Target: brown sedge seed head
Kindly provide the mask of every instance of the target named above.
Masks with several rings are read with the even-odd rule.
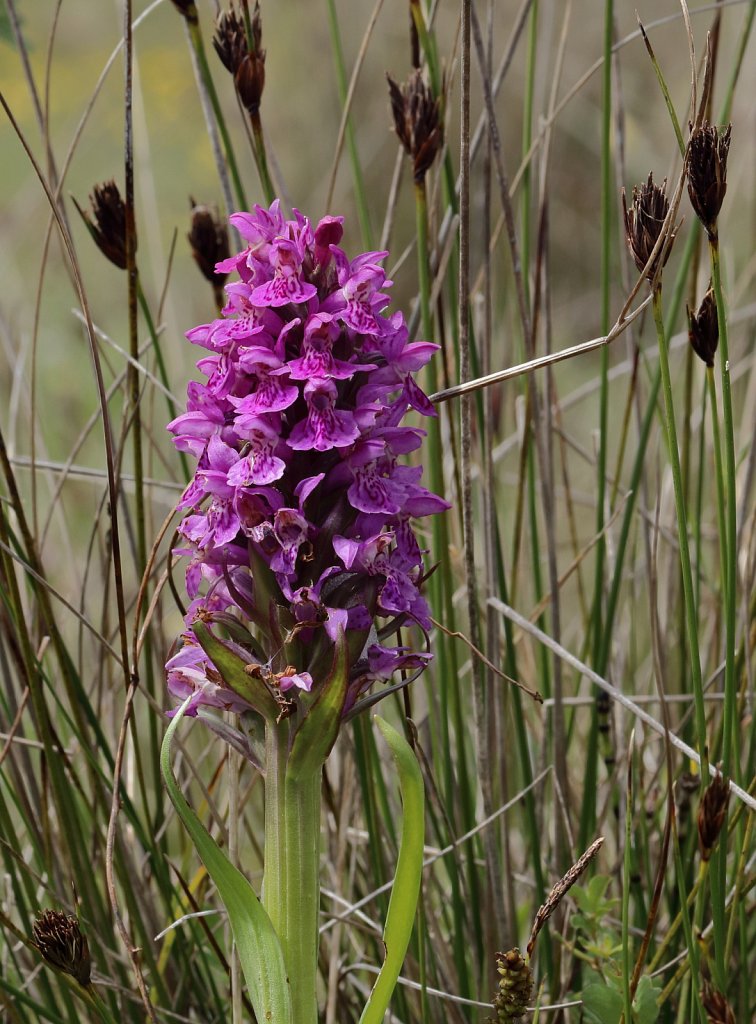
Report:
[[[629,210],[626,204],[624,189],[622,193],[626,242],[639,272],[643,272],[659,239],[669,208],[669,201],[666,195],[666,178],[660,186],[653,182],[653,174],[649,173],[647,182],[633,188],[632,202]],[[651,283],[657,275],[657,271],[666,264],[675,235],[672,231],[668,240],[658,252],[645,274],[647,279]]]
[[[714,366],[714,359],[718,345],[719,335],[716,300],[711,286],[704,296],[697,312],[693,313],[688,307],[687,311],[690,343],[697,356],[710,368]]]
[[[36,919],[32,927],[33,941],[43,958],[53,966],[75,978],[83,987],[87,987],[91,980],[91,959],[86,938],[81,932],[78,920],[61,912],[48,909],[41,913]]]
[[[704,122],[700,127],[691,129],[688,153],[688,193],[695,212],[711,238],[716,237],[716,223],[723,203],[727,188],[726,172],[732,125],[719,128]]]
[[[227,230],[215,207],[196,203],[190,196],[191,212],[190,230],[187,236],[193,256],[203,276],[215,287],[222,287],[229,274],[217,273],[215,267],[217,263],[228,258],[230,254]]]
[[[435,98],[420,69],[415,69],[410,75],[406,83],[401,86],[387,74],[391,106],[395,130],[403,147],[413,162],[413,175],[415,183],[421,183],[441,148],[443,141],[443,127],[441,119],[440,100]]]

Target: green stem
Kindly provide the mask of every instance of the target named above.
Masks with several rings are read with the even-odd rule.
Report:
[[[285,825],[285,740],[281,727],[269,722],[266,726],[265,821],[264,842],[264,881],[262,891],[262,902],[277,933],[282,937],[284,928],[286,884],[285,841],[284,833]]]
[[[268,205],[272,203],[276,196],[275,190],[270,175],[262,126],[259,111],[249,115],[254,141],[253,152],[261,183]]]
[[[209,67],[203,40],[199,25],[187,22],[190,36],[200,71],[213,111],[216,122],[223,145],[227,165],[231,175],[237,200],[240,209],[247,209],[247,203],[229,134]]]
[[[102,999],[92,986],[88,986],[85,990],[85,999],[92,1007],[104,1024],[117,1024],[116,1018],[112,1016],[108,1008]]]
[[[683,590],[686,618],[697,737],[701,766],[702,785],[707,785],[709,780],[709,762],[704,701],[698,637],[697,615],[695,606],[687,526],[687,520],[675,422],[671,379],[668,355],[668,347],[662,313],[661,288],[659,284],[653,295],[653,309],[659,347],[659,362],[665,411],[665,421],[671,470],[673,479]]]
[[[612,87],[613,0],[606,0],[604,15],[604,55],[602,89],[601,180],[601,258],[600,263],[601,285],[601,329],[605,334],[609,327],[611,286],[611,255],[614,236],[614,189],[612,183],[611,127]],[[605,345],[600,352],[600,371],[599,424],[596,475],[596,515],[595,528],[598,539],[595,550],[594,576],[590,631],[593,663],[599,673],[600,650],[604,636],[610,630],[602,628],[606,545],[604,530],[608,430],[609,354]],[[592,716],[584,790],[585,802],[580,824],[579,843],[583,849],[595,829],[599,741],[599,714],[597,709]],[[594,699],[599,696],[594,688]]]
[[[415,184],[415,197],[418,263],[419,295],[423,337],[427,340],[431,340],[433,327],[430,306],[431,283],[428,261],[428,220],[426,190],[424,180]]]
[[[160,341],[144,291],[141,285],[141,280],[137,277],[137,297],[147,328],[155,355],[156,364],[159,378],[166,392],[170,392],[167,371]],[[178,415],[175,403],[170,393],[166,393],[166,406],[171,421]],[[185,481],[189,479],[191,475],[185,452],[178,452]]]
[[[688,954],[688,960],[683,962],[685,969],[689,964],[692,983],[693,997],[698,1019],[701,1024],[706,1024],[707,1017],[702,1004],[700,990],[700,954],[698,942],[698,937],[694,934],[688,906],[690,897],[685,890],[685,871],[682,860],[678,838],[676,833],[673,837],[673,847],[677,881],[681,907],[679,916],[683,927]],[[677,987],[680,983],[680,979],[675,974],[674,985],[670,981],[658,998],[658,1005],[662,1006],[665,1001]],[[695,1019],[691,1008],[691,1023]]]
[[[319,769],[312,777],[294,781],[287,778],[284,789],[286,808],[285,820],[286,906],[285,932],[281,937],[289,976],[292,980],[292,1019],[299,1024],[317,1024],[317,988],[321,777]]]
[[[439,708],[434,740],[442,754],[446,803],[449,808],[460,806],[465,817],[464,828],[471,828],[470,812],[475,803],[465,795],[460,802],[460,793],[469,794],[470,783],[465,750],[463,719],[464,698],[460,691],[458,658],[456,645],[439,630],[436,639],[436,650],[438,658]],[[439,567],[430,579],[428,585],[431,609],[450,628],[456,620],[452,599],[454,584],[450,573],[448,523],[445,515],[432,517],[432,559]],[[415,199],[419,295],[422,337],[427,340],[433,340],[433,321],[430,302],[431,280],[429,264],[428,219],[426,187],[424,182],[415,183]],[[445,495],[443,448],[439,418],[433,416],[428,423],[428,460],[430,487],[435,494]],[[438,372],[434,359],[427,367],[429,389],[432,394],[438,386]],[[453,741],[450,726],[453,722],[457,748],[458,773],[455,779],[452,757],[448,756]],[[477,878],[470,877],[471,891],[476,892]]]
[[[623,1006],[623,1024],[632,1024],[632,998],[630,984],[632,972],[632,960],[630,946],[630,882],[632,871],[632,848],[633,790],[634,748],[635,734],[633,730],[628,755],[627,788],[625,815],[625,828],[623,860],[622,907],[622,936],[623,978],[622,990]]]
[[[285,723],[268,723],[266,728],[265,831],[263,904],[281,941],[288,976],[291,981],[292,1019],[297,1024],[317,1024],[317,991],[321,769],[303,779],[292,779],[286,775],[288,727]]]
[[[350,160],[357,210],[363,241],[369,251],[374,248],[364,177],[360,162],[352,120],[348,117],[345,127],[345,138]],[[329,0],[327,4],[330,34],[336,68],[338,90],[342,107],[346,103],[348,91],[348,83],[341,36],[339,19],[334,0]]]
[[[722,288],[718,238],[714,236],[710,241],[712,275],[717,311],[721,360],[721,376],[725,458],[726,510],[726,530],[723,536],[726,546],[726,569],[723,581],[726,587],[724,604],[726,623],[724,727],[722,758],[724,771],[738,779],[737,760],[732,754],[735,735],[735,707],[736,701],[735,650],[737,560],[736,552],[737,540],[735,469],[735,451],[729,352],[725,302]]]
[[[726,496],[722,457],[722,443],[719,422],[718,403],[713,368],[707,368],[706,377],[711,409],[712,428],[715,465],[717,508],[717,522],[719,538],[720,568],[722,584],[726,599],[729,567],[727,559],[727,544]],[[726,733],[727,714],[722,727]]]

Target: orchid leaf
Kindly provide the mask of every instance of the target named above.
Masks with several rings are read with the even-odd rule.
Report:
[[[188,698],[177,712],[166,732],[161,751],[161,771],[168,794],[217,888],[228,915],[251,1002],[258,1020],[271,1024],[292,1024],[291,993],[281,943],[270,919],[251,885],[242,873],[232,864],[193,811],[180,789],[171,766],[171,742],[191,698]]]
[[[227,687],[240,696],[268,720],[275,720],[278,711],[275,699],[262,681],[251,676],[245,670],[245,663],[237,654],[216,637],[211,632],[203,622],[197,620],[192,625],[192,629],[198,642],[220,673]]]
[[[317,697],[307,712],[294,737],[286,771],[287,781],[307,778],[322,767],[335,741],[341,724],[342,711],[346,697],[349,671],[348,645],[342,629],[338,635],[331,672],[320,688]]]
[[[418,761],[411,747],[400,733],[380,717],[375,716],[375,721],[389,747],[398,771],[403,808],[402,828],[398,860],[383,935],[385,959],[360,1019],[360,1024],[382,1024],[402,967],[413,929],[420,889],[423,864],[424,836],[424,787]]]

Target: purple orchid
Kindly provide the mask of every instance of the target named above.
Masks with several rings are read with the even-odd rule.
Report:
[[[186,581],[190,602],[181,646],[167,663],[168,689],[175,697],[191,696],[190,714],[202,705],[239,712],[258,709],[246,688],[223,673],[224,657],[236,658],[248,675],[267,687],[284,715],[307,709],[327,681],[337,650],[348,653],[348,678],[340,713],[349,711],[368,687],[400,670],[422,670],[432,656],[393,639],[402,625],[430,629],[430,612],[420,590],[426,571],[411,519],[447,510],[448,502],[421,486],[422,467],[405,465],[399,460],[421,447],[425,431],[402,423],[407,413],[436,414],[414,377],[439,347],[427,341],[410,342],[402,314],[383,315],[389,302],[383,252],[368,252],[350,261],[340,247],[344,219],[326,216],[315,228],[297,211],[286,221],[276,200],[270,208],[231,216],[247,248],[218,266],[220,273],[236,272],[240,279],[226,286],[228,301],[221,318],[188,331],[188,340],[208,351],[197,364],[207,382],[189,384],[186,411],[169,424],[177,447],[197,459],[196,471],[178,506],[187,512],[179,529],[189,561]],[[223,647],[217,667],[205,646],[207,635]],[[212,625],[231,640],[212,638]]]

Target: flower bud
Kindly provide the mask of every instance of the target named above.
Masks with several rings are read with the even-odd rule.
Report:
[[[626,206],[624,188],[622,193],[626,239],[631,254],[639,272],[643,272],[660,237],[663,225],[669,209],[669,202],[666,195],[666,178],[661,187],[653,183],[653,173],[649,173],[647,183],[633,187],[633,197],[630,209]],[[646,272],[647,281],[652,282],[661,268],[666,263],[675,235],[674,231],[660,249]]]
[[[714,357],[717,351],[719,336],[716,300],[711,286],[704,296],[696,314],[686,307],[689,327],[689,340],[696,355],[710,368],[714,366]]]
[[[33,939],[35,945],[44,959],[55,967],[73,977],[84,987],[89,986],[91,979],[91,959],[86,938],[81,932],[77,919],[61,912],[48,909],[39,915],[33,925]]]
[[[413,175],[415,183],[421,183],[440,149],[443,141],[443,127],[440,116],[440,101],[434,97],[430,88],[425,82],[421,71],[417,68],[411,74],[405,85],[401,87],[387,74],[395,130],[402,145],[413,162]]]
[[[710,238],[716,237],[716,224],[727,189],[726,173],[732,126],[728,125],[721,129],[706,123],[692,131],[689,143],[688,170],[688,193],[695,212],[707,231]]]

